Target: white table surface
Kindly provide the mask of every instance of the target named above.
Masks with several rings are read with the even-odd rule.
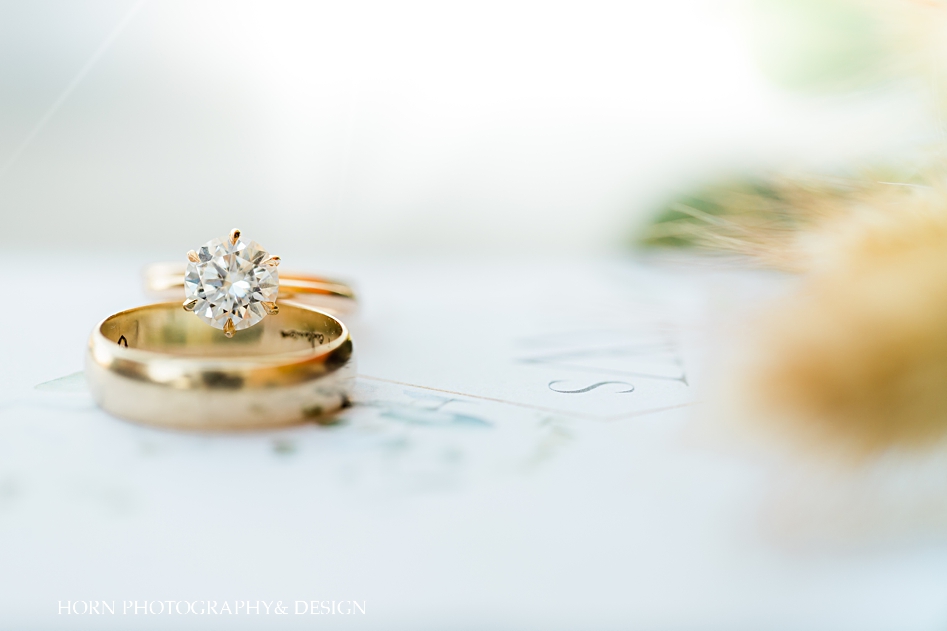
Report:
[[[851,472],[796,462],[778,445],[727,448],[702,437],[708,410],[702,386],[726,314],[737,313],[780,285],[778,278],[713,266],[615,261],[351,261],[341,269],[357,281],[364,307],[350,322],[360,365],[355,407],[343,412],[337,424],[233,435],[160,431],[114,419],[94,407],[80,372],[85,339],[97,319],[143,301],[133,263],[115,272],[105,259],[54,256],[33,261],[29,286],[10,279],[11,296],[29,295],[28,310],[0,309],[0,628],[7,629],[446,629],[664,629],[935,630],[947,626],[947,481],[942,457],[887,459]],[[282,601],[289,614],[123,615],[124,601]],[[365,615],[295,615],[295,601],[354,600],[367,604]],[[115,601],[116,615],[58,614],[60,602]]]

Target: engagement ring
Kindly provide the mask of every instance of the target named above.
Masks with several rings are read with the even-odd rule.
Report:
[[[211,326],[221,330],[229,337],[262,321],[266,316],[278,313],[277,299],[289,300],[336,314],[351,313],[355,306],[355,294],[347,284],[308,274],[279,272],[280,257],[271,255],[255,241],[242,238],[240,229],[233,229],[228,236],[215,239],[187,253],[187,263],[168,263],[152,265],[145,270],[146,291],[156,300],[184,299],[183,307]]]

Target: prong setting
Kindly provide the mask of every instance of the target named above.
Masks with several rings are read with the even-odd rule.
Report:
[[[186,299],[182,307],[213,327],[223,331],[228,338],[233,337],[237,331],[254,325],[267,316],[278,313],[277,301],[279,286],[279,274],[277,268],[281,258],[271,255],[255,241],[242,237],[240,229],[233,229],[229,234],[209,241],[200,248],[188,252],[188,261],[185,272],[184,285]],[[241,291],[231,292],[231,286],[240,282]]]

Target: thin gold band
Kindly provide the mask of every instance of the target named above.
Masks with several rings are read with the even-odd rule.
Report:
[[[133,421],[170,427],[198,429],[236,429],[275,426],[312,420],[347,405],[355,371],[352,341],[345,325],[332,316],[294,302],[282,302],[279,314],[272,315],[232,339],[186,312],[175,302],[135,308],[112,315],[97,325],[90,336],[86,358],[86,375],[93,395],[100,406],[111,414]]]
[[[348,284],[318,276],[279,270],[279,294],[280,304],[286,299],[295,300],[337,315],[352,313],[356,307],[356,295]],[[184,283],[186,263],[157,263],[147,267],[144,272],[145,289],[149,296],[156,300],[183,300],[185,296]]]

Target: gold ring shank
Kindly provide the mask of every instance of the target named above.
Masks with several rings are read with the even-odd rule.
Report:
[[[184,311],[176,301],[135,308],[111,316],[97,325],[90,336],[86,358],[86,376],[94,397],[101,408],[116,416],[138,422],[169,427],[196,429],[250,429],[291,424],[315,419],[347,405],[356,372],[351,338],[345,325],[328,314],[303,306],[285,303],[280,310],[232,339]]]
[[[343,315],[354,312],[356,307],[356,297],[351,287],[344,283],[313,275],[292,272],[279,269],[279,300],[290,299],[335,314]],[[144,272],[144,278],[146,293],[155,300],[183,300],[185,296],[184,281],[186,263],[157,263],[147,267]]]

